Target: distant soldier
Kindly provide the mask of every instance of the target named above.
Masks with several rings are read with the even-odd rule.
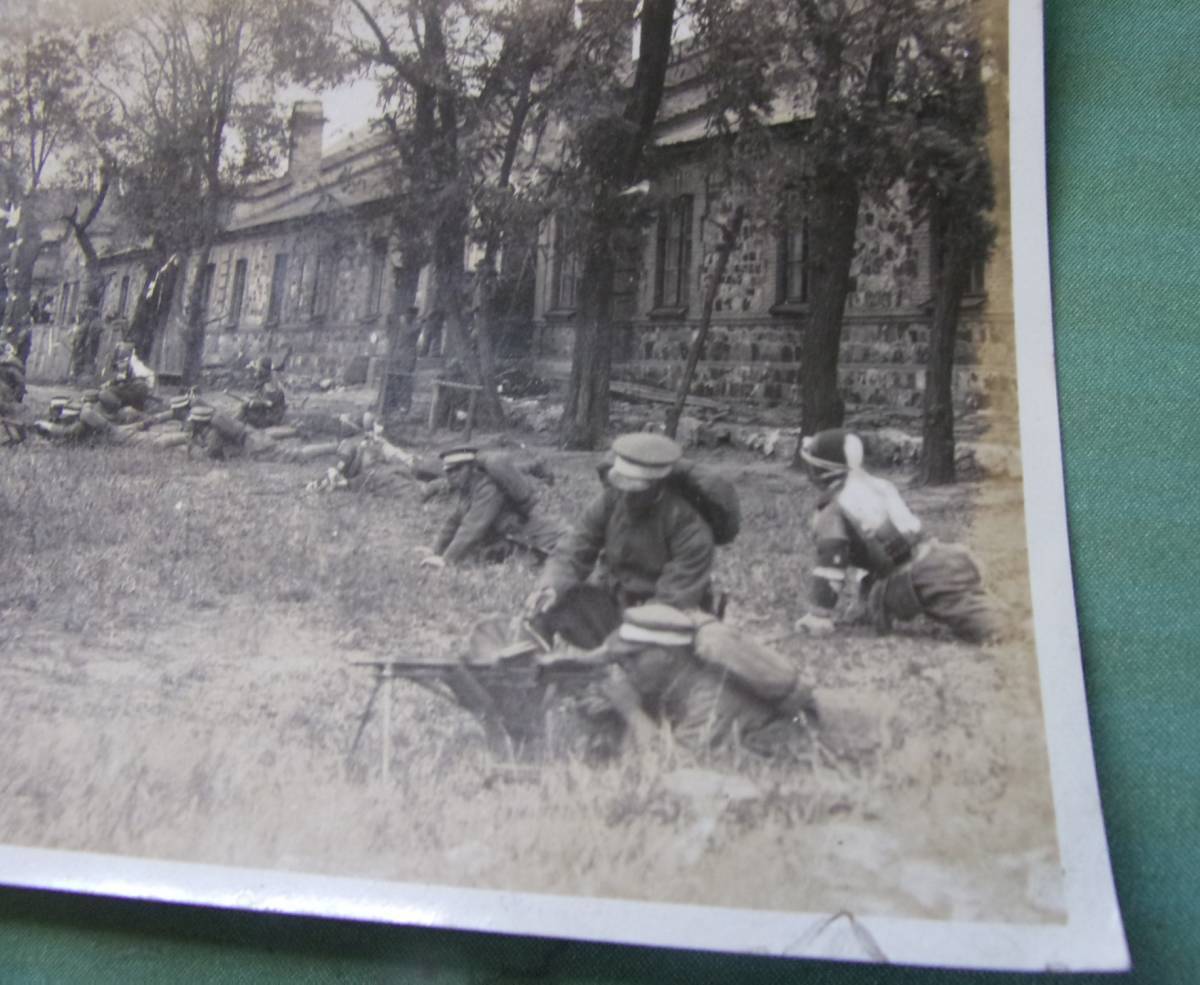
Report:
[[[255,386],[254,394],[240,406],[237,416],[238,420],[256,429],[263,429],[282,425],[286,410],[286,394],[273,375],[273,364],[270,357],[265,355],[258,358],[254,364]]]
[[[85,375],[95,373],[97,356],[102,336],[101,311],[104,289],[102,285],[97,285],[90,290],[80,319],[71,337],[71,347],[69,375],[72,380],[76,380]]]
[[[415,483],[415,456],[384,438],[383,427],[374,413],[365,411],[358,425],[345,416],[341,418],[342,423],[359,431],[357,435],[341,442],[335,447],[339,462],[330,469],[322,480],[310,484],[311,488],[326,491],[344,490],[383,496],[401,495],[410,491]]]
[[[10,342],[2,342],[0,346],[0,414],[13,414],[17,405],[23,402],[26,390],[25,366],[16,349]]]
[[[293,428],[275,427],[259,431],[208,405],[193,404],[186,420],[190,437],[189,454],[217,461],[246,457],[261,460],[302,463],[321,456],[335,454],[338,446],[334,441],[303,446],[289,440],[297,436]]]
[[[602,587],[620,610],[654,600],[684,610],[715,608],[711,578],[716,544],[712,526],[671,477],[681,463],[681,447],[665,436],[639,433],[621,436],[613,443],[614,461],[603,475],[604,489],[586,509],[569,535],[560,541],[526,604],[527,615],[565,615],[561,609],[589,597],[588,593],[567,591],[587,581],[603,555]]]
[[[667,605],[652,603],[626,609],[617,631],[598,649],[568,658],[568,662],[609,665],[609,675],[586,700],[585,707],[594,718],[615,713],[629,738],[639,744],[650,740],[666,725],[675,741],[698,756],[743,749],[763,756],[780,757],[811,747],[809,730],[817,721],[817,710],[810,690],[800,682],[797,670],[783,657],[743,637],[736,648],[727,644],[734,634],[713,619],[701,620]],[[704,638],[709,629],[724,638],[715,645]],[[551,657],[544,661],[551,666],[565,662]]]
[[[12,325],[8,327],[5,340],[12,347],[14,356],[19,362],[23,374],[26,370],[32,347],[32,319],[31,315],[26,315],[19,325]]]
[[[92,430],[81,421],[82,403],[64,398],[53,398],[47,418],[36,421],[32,426],[35,433],[48,440],[60,444],[73,444],[82,442],[93,436]]]
[[[455,508],[443,526],[432,552],[421,560],[421,566],[441,568],[447,563],[457,563],[474,554],[496,547],[502,555],[516,545],[544,558],[553,550],[561,534],[559,525],[540,511],[536,489],[529,476],[520,469],[510,455],[502,451],[480,452],[476,447],[464,446],[447,450],[441,454],[446,480],[456,497]]]
[[[105,380],[99,391],[99,399],[104,412],[111,417],[117,417],[124,408],[131,408],[138,412],[143,412],[156,382],[155,375],[138,357],[132,343],[122,341],[115,346],[105,374]]]
[[[912,513],[893,484],[870,474],[863,468],[863,443],[856,434],[842,429],[824,431],[804,439],[800,452],[809,474],[821,492],[812,523],[818,558],[810,577],[810,611],[797,622],[798,629],[821,635],[834,630],[833,614],[850,567],[866,571],[859,589],[868,614],[880,632],[890,631],[893,621],[905,621],[922,614],[947,626],[958,638],[977,643],[1000,637],[1006,627],[997,603],[983,588],[979,569],[966,548],[925,537],[920,520]]]
[[[191,402],[190,396],[182,395],[172,399],[167,410],[133,423],[117,424],[101,413],[98,400],[90,400],[82,405],[79,416],[84,433],[80,436],[100,440],[116,445],[127,445],[166,449],[187,446],[190,438],[187,423]]]

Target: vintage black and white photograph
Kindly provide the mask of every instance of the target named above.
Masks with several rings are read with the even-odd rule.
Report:
[[[977,967],[1120,967],[1126,962],[1092,771],[1062,505],[1045,237],[1039,3],[965,0],[5,0],[0,55],[0,553],[0,882],[149,898],[685,947]]]

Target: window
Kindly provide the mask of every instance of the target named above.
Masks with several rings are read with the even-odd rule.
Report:
[[[201,281],[200,288],[200,308],[201,314],[206,316],[210,306],[213,283],[215,279],[215,263],[208,263],[200,274]]]
[[[327,255],[319,254],[316,259],[314,273],[307,302],[307,315],[312,316],[323,315],[328,311],[330,263]]]
[[[675,198],[661,213],[658,226],[655,304],[657,308],[685,308],[688,302],[692,246],[692,195],[682,195]]]
[[[782,226],[779,236],[778,263],[778,282],[777,299],[780,304],[802,304],[808,302],[808,268],[809,254],[808,216],[802,211],[802,200],[798,191],[792,190],[785,194]]]
[[[268,305],[267,322],[272,323],[278,322],[281,316],[284,302],[286,283],[288,255],[284,253],[275,254],[270,296]]]
[[[381,299],[384,267],[386,258],[387,245],[385,240],[376,240],[372,244],[369,266],[369,271],[365,314],[371,316],[378,315],[381,308]]]
[[[128,274],[122,277],[116,314],[120,318],[125,317],[127,313],[130,287],[130,278]]]
[[[551,310],[566,311],[573,310],[577,305],[578,267],[578,257],[570,243],[566,221],[561,217],[555,217],[553,226],[554,230],[550,270],[550,301],[549,306]]]
[[[237,326],[243,310],[247,275],[247,259],[237,259],[235,264],[229,315],[229,321],[232,326]]]

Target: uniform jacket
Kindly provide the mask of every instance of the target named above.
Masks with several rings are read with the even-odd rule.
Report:
[[[455,508],[443,527],[435,545],[435,552],[450,562],[457,562],[474,550],[497,536],[504,536],[547,554],[553,549],[558,533],[556,526],[539,515],[533,501],[523,498],[521,502],[514,501],[482,467],[473,465],[471,475],[464,489],[457,493]]]
[[[921,537],[921,522],[909,509],[892,483],[861,470],[852,470],[845,478],[830,489],[820,500],[813,518],[813,532],[816,543],[818,562],[812,573],[810,600],[816,607],[829,609],[835,605],[849,566],[862,569],[875,578],[885,576],[909,559],[912,549]]]
[[[632,512],[616,489],[605,489],[589,506],[570,535],[556,549],[539,583],[560,590],[587,579],[602,553],[609,576],[623,594],[643,600],[651,599],[684,609],[700,607],[708,592],[715,548],[712,532],[694,507],[668,487],[658,502],[643,512]]]

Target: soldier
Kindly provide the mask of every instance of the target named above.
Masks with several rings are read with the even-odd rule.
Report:
[[[538,507],[536,490],[530,478],[518,468],[510,455],[501,451],[480,452],[476,447],[464,446],[450,449],[440,454],[447,483],[457,498],[454,510],[442,528],[433,550],[419,562],[422,567],[442,568],[447,563],[456,563],[479,551],[499,546],[503,554],[513,545],[527,549],[540,558],[553,551],[561,533],[559,525],[542,514]]]
[[[680,463],[682,450],[674,441],[656,434],[630,434],[619,437],[612,446],[616,457],[604,476],[605,488],[586,509],[571,534],[559,542],[525,608],[530,617],[542,614],[557,618],[561,609],[589,596],[585,593],[567,591],[587,581],[602,553],[605,563],[603,586],[616,604],[616,611],[653,600],[682,609],[710,609],[714,606],[711,577],[716,545],[712,528],[697,509],[668,478]]]
[[[22,403],[26,392],[25,367],[15,347],[9,342],[1,342],[0,347],[0,413],[12,414],[18,404]]]
[[[190,438],[187,423],[192,399],[186,394],[171,399],[169,409],[157,414],[129,424],[116,424],[101,413],[98,399],[88,399],[80,409],[80,422],[86,430],[85,436],[98,438],[102,437],[113,444],[142,446],[165,449],[187,446]],[[90,398],[93,391],[85,395]]]
[[[56,443],[69,444],[80,442],[92,436],[93,431],[80,420],[82,405],[74,401],[65,401],[59,406],[54,406],[55,402],[63,398],[55,398],[48,418],[34,422],[33,428],[40,436]]]
[[[729,637],[731,633],[710,617],[702,620],[663,604],[651,603],[626,609],[619,627],[601,647],[567,661],[609,665],[609,675],[584,701],[585,710],[597,719],[616,714],[627,736],[636,744],[645,744],[666,724],[676,742],[699,756],[742,749],[774,758],[810,746],[809,728],[817,722],[817,711],[810,690],[800,683],[797,671],[782,657],[745,638],[736,649],[703,638],[710,629]],[[565,662],[550,656],[542,662],[550,667]]]
[[[216,461],[223,461],[244,456],[260,460],[301,463],[337,451],[337,443],[329,442],[307,445],[297,445],[286,440],[296,436],[296,432],[290,428],[275,427],[257,431],[208,405],[194,404],[187,418],[190,436],[189,455],[194,454]]]
[[[125,407],[138,412],[144,411],[146,404],[155,385],[155,374],[138,357],[132,343],[120,341],[115,347],[106,374],[106,379],[99,392],[99,401],[105,413],[111,417],[117,417]]]
[[[263,429],[282,425],[286,410],[286,396],[283,389],[273,376],[273,365],[270,357],[263,355],[254,363],[255,385],[254,395],[242,404],[237,415],[237,420],[257,429]]]
[[[859,587],[868,614],[881,633],[890,631],[893,620],[905,621],[922,614],[946,625],[958,638],[977,643],[1000,637],[1006,627],[997,603],[984,591],[977,565],[965,548],[925,537],[920,520],[912,513],[893,484],[863,469],[863,441],[854,433],[839,429],[823,431],[804,439],[800,452],[809,474],[821,492],[812,523],[818,558],[810,580],[810,611],[797,622],[797,629],[824,635],[834,630],[833,613],[850,567],[867,572]]]

